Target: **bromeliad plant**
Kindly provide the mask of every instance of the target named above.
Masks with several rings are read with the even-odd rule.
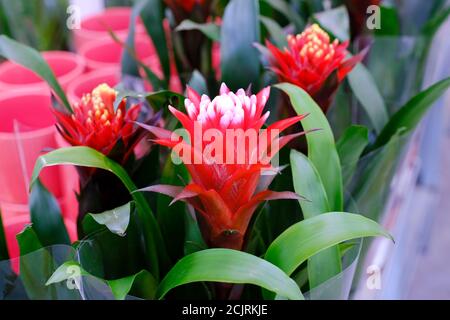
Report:
[[[350,58],[348,26],[340,28],[342,13],[349,18],[344,7],[318,13],[314,1],[307,1],[300,12],[288,1],[245,0],[217,1],[162,1],[142,0],[135,5],[132,19],[140,14],[157,51],[164,77],[157,80],[151,70],[145,70],[155,88],[165,88],[170,81],[171,57],[177,57],[177,67],[186,88],[186,97],[167,91],[139,94],[112,89],[101,85],[83,99],[79,105],[70,105],[50,69],[36,52],[5,37],[0,36],[0,54],[33,70],[48,82],[58,100],[55,111],[60,132],[72,146],[48,152],[38,159],[32,176],[33,225],[26,228],[18,238],[22,254],[50,245],[69,244],[58,210],[44,210],[40,203],[53,204],[52,196],[43,190],[38,178],[44,167],[69,164],[77,166],[85,184],[80,191],[79,233],[86,236],[73,246],[77,252],[39,278],[32,274],[24,282],[28,296],[36,297],[43,293],[53,298],[74,267],[81,269],[82,282],[92,279],[105,285],[118,300],[132,295],[148,299],[192,298],[303,299],[303,292],[323,287],[341,288],[326,297],[347,298],[348,292],[341,292],[343,259],[353,245],[352,239],[375,236],[391,237],[380,225],[364,216],[376,217],[372,211],[385,201],[379,195],[387,186],[390,176],[379,174],[380,168],[393,167],[403,144],[400,138],[413,129],[430,106],[450,85],[450,79],[439,82],[416,96],[390,117],[369,71],[361,64],[363,53]],[[347,81],[369,118],[369,129],[355,123],[345,127],[336,143],[339,124],[329,113],[350,107],[339,99],[339,93],[348,89]],[[220,44],[220,74],[215,74],[209,58],[213,43]],[[122,71],[133,75],[133,66],[139,65],[127,47],[122,60]],[[145,135],[151,147],[142,158],[135,159],[136,145]],[[362,215],[347,212],[346,189],[351,193]],[[192,32],[202,40],[197,43],[178,43],[181,32]],[[307,147],[304,153],[289,149],[287,142],[304,139]],[[279,118],[277,106],[290,105],[296,116]],[[361,157],[376,154],[369,166],[361,166]],[[169,43],[165,21],[170,21],[173,47]],[[0,255],[6,257],[2,251],[4,240],[0,231]],[[369,192],[372,185],[380,186],[378,192]],[[283,83],[274,84],[274,72]],[[287,128],[297,133],[280,135]],[[54,259],[45,248],[45,259]],[[137,105],[130,103],[136,97],[141,99]],[[108,180],[95,179],[100,175],[108,176]],[[132,43],[133,29],[126,43]],[[164,146],[174,150],[170,156]]]

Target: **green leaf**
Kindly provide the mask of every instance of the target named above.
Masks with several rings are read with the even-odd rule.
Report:
[[[88,167],[92,167],[109,171],[118,177],[126,187],[131,194],[138,210],[138,213],[143,225],[144,235],[147,247],[146,250],[147,259],[153,274],[157,278],[159,275],[159,260],[165,268],[168,264],[168,259],[164,247],[164,243],[156,220],[145,198],[142,193],[136,192],[137,188],[123,167],[94,149],[87,147],[81,146],[77,147],[61,148],[41,156],[37,160],[34,169],[30,185],[33,186],[42,169],[49,166],[64,165],[71,165]]]
[[[185,216],[185,235],[184,252],[184,256],[201,250],[207,249],[207,246],[203,238],[199,227],[197,222],[194,218],[190,213],[186,211]]]
[[[360,158],[362,154],[368,143],[368,129],[363,126],[353,125],[348,127],[339,140],[336,145],[342,166],[342,171],[344,186],[348,184],[352,176]]]
[[[287,37],[283,30],[278,23],[274,20],[270,18],[262,16],[260,16],[260,20],[266,28],[277,47],[282,48],[286,46],[287,44]]]
[[[175,261],[183,256],[183,249],[185,237],[185,231],[184,227],[186,218],[185,211],[186,205],[181,201],[171,204],[172,198],[162,194],[156,194],[157,218],[170,255]],[[170,155],[169,155],[166,160],[161,176],[161,183],[171,185],[182,185],[190,180],[188,172],[184,164],[176,165],[174,164]]]
[[[321,178],[326,191],[330,209],[340,211],[343,207],[343,200],[341,166],[337,151],[335,146],[334,137],[329,124],[325,116],[320,108],[310,96],[302,89],[294,85],[286,83],[282,83],[275,86],[285,92],[289,97],[293,107],[298,114],[309,114],[306,118],[301,121],[304,130],[321,129],[321,131],[306,135],[308,150],[308,156],[311,161],[317,170]]]
[[[418,124],[424,115],[433,104],[447,91],[450,86],[450,78],[447,78],[433,85],[416,95],[397,112],[393,115],[378,137],[374,145],[369,148],[369,150],[375,149],[387,143],[390,139],[399,129],[403,128],[406,130],[411,130]]]
[[[343,41],[349,40],[350,36],[350,27],[348,12],[345,6],[342,6],[329,10],[321,12],[315,14],[313,18],[317,22],[327,31],[336,37]]]
[[[301,153],[291,149],[290,158],[294,187],[296,193],[305,197],[311,201],[299,201],[305,220],[313,217],[330,211],[327,196],[320,177],[316,169],[309,159]],[[314,288],[341,272],[341,258],[338,246],[334,246],[319,253],[308,260],[308,270],[310,289]]]
[[[30,205],[31,221],[33,224],[33,228],[43,246],[47,246],[61,244],[70,244],[70,240],[64,223],[59,205],[54,197],[45,187],[38,178],[30,195]]]
[[[182,95],[171,91],[165,90],[154,92],[145,96],[146,100],[151,104],[155,111],[158,111],[164,109],[166,109],[169,104],[178,109],[184,108],[184,103],[185,97]]]
[[[147,270],[143,270],[138,273],[130,276],[119,279],[111,280],[107,280],[108,285],[111,289],[114,296],[117,300],[124,300],[131,291],[136,296],[140,298],[147,299],[154,299],[157,286],[156,280],[154,278]]]
[[[336,245],[344,241],[363,237],[382,236],[393,239],[380,225],[373,221],[360,215],[343,212],[332,212],[315,216],[297,223],[289,228],[278,237],[269,247],[265,256],[265,259],[277,266],[289,275],[290,275],[305,261],[319,252],[323,250]]]
[[[20,255],[23,256],[40,249],[43,247],[37,235],[32,226],[33,225],[27,225],[21,232],[16,235],[20,250]]]
[[[268,4],[273,8],[281,13],[293,23],[296,27],[297,31],[303,30],[305,26],[305,22],[303,19],[286,1],[282,0],[262,0]]]
[[[0,209],[0,261],[9,259],[9,254],[8,252],[6,239],[4,225],[3,227],[2,214]]]
[[[389,120],[386,105],[372,76],[365,66],[359,63],[354,68],[347,76],[351,89],[368,116],[374,128],[377,133],[381,132],[383,128]]]
[[[399,18],[397,13],[397,9],[393,7],[381,6],[380,5],[380,9],[381,29],[375,29],[375,34],[378,36],[399,36],[401,31],[401,27]]]
[[[121,70],[122,74],[132,75],[138,77],[139,77],[139,70],[138,65],[135,60],[133,56],[129,52],[130,49],[133,53],[135,49],[135,27],[137,18],[142,10],[146,2],[145,0],[141,0],[136,3],[133,7],[132,12],[130,19],[128,34],[125,45],[127,49],[123,51],[121,59]]]
[[[96,222],[101,225],[105,225],[112,233],[122,236],[124,235],[127,229],[130,220],[131,206],[131,202],[127,202],[129,203],[114,209],[106,211],[102,213],[88,213]]]
[[[212,40],[215,41],[219,42],[220,40],[220,27],[216,24],[211,22],[209,23],[197,23],[188,19],[183,21],[176,27],[175,31],[180,32],[178,31],[197,30],[201,32],[206,36]]]
[[[225,9],[222,23],[221,34],[221,63],[222,81],[226,83],[232,90],[236,90],[240,88],[246,88],[251,84],[257,88],[260,69],[258,52],[253,44],[259,42],[260,37],[259,22],[258,18],[259,14],[259,4],[257,0],[231,0]]]
[[[422,34],[428,37],[433,37],[445,21],[446,21],[450,14],[450,7],[440,11],[431,19],[425,24],[422,30]]]
[[[377,221],[379,220],[386,204],[386,201],[390,194],[390,185],[393,177],[400,157],[406,144],[409,135],[400,129],[384,146],[368,154],[361,158],[358,164],[358,173],[352,180],[350,185],[352,197],[356,203],[357,210],[363,213],[367,217]]]
[[[141,12],[141,17],[144,25],[146,29],[152,40],[160,60],[164,75],[167,82],[170,77],[170,63],[169,54],[165,32],[163,25],[163,21],[164,17],[163,10],[162,1],[158,0],[147,0],[146,5]]]
[[[9,38],[4,35],[0,35],[0,55],[7,59],[15,62],[34,72],[45,81],[46,81],[63,104],[66,109],[72,114],[72,109],[64,92],[57,80],[53,72],[47,63],[42,57],[39,52],[34,49]]]
[[[230,283],[244,283],[256,285],[293,300],[302,299],[303,297],[296,283],[279,269],[270,263],[260,258],[244,252],[228,249],[206,249],[208,250],[198,251],[183,258],[172,268],[159,285],[156,297],[161,299],[172,289],[178,286],[190,283],[206,281]]]

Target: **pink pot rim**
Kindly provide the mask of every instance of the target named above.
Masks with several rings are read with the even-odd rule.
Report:
[[[50,100],[50,92],[46,92],[35,88],[21,88],[23,89],[12,90],[5,92],[0,95],[0,101],[8,100],[20,96],[35,96],[48,97]],[[39,138],[43,136],[49,135],[55,132],[55,124],[47,127],[42,128],[31,131],[20,133],[20,138],[23,140],[30,139]],[[14,133],[4,132],[0,132],[0,140],[9,140],[17,138]]]
[[[87,68],[98,69],[114,69],[112,68],[120,69],[120,61],[117,66],[113,66],[110,62],[105,62],[97,60],[92,59],[86,56],[89,52],[96,48],[102,47],[103,46],[117,44],[113,39],[104,38],[98,41],[85,43],[80,49],[79,54],[85,59]],[[147,39],[137,37],[135,40],[135,46],[139,43],[143,43],[147,44]],[[157,58],[153,55],[151,55],[143,60],[147,63],[149,60]],[[96,67],[92,68],[92,65],[96,65]]]
[[[68,86],[67,87],[66,93],[68,97],[76,97],[76,89],[81,83],[89,81],[93,79],[102,77],[107,76],[117,76],[120,82],[119,68],[115,67],[107,67],[107,68],[89,71],[89,72],[84,74],[70,82]]]
[[[82,56],[72,52],[66,51],[44,51],[46,52],[41,52],[41,54],[45,60],[50,59],[63,59],[67,61],[75,62],[75,67],[71,70],[65,74],[57,78],[59,83],[61,84],[68,81],[72,78],[78,75],[82,74],[86,66],[86,62]],[[6,61],[0,64],[0,73],[6,72],[12,69],[17,67],[17,64],[11,61]],[[3,86],[9,89],[23,86],[24,84],[16,84],[5,82],[0,80],[0,86]],[[46,81],[42,80],[42,82],[30,83],[26,84],[29,87],[33,87],[40,86]]]
[[[83,37],[87,37],[98,38],[104,35],[108,32],[104,30],[94,30],[87,28],[83,25],[85,24],[102,17],[108,17],[109,15],[120,14],[127,15],[129,19],[128,20],[131,18],[132,10],[130,7],[122,6],[117,6],[115,7],[110,7],[99,13],[94,14],[88,16],[81,21],[81,28],[73,31],[76,33],[80,33]],[[127,34],[129,27],[129,23],[126,27],[115,30],[112,30],[116,33],[123,34]],[[141,32],[145,30],[141,23],[136,23],[136,32]]]

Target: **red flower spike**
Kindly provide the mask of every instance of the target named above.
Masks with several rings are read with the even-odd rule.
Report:
[[[88,146],[108,156],[121,139],[124,149],[121,155],[124,158],[135,145],[138,141],[135,140],[136,129],[133,122],[137,120],[140,110],[140,105],[135,105],[126,110],[126,99],[121,101],[116,111],[114,111],[114,102],[118,93],[106,84],[101,84],[94,89],[91,93],[84,95],[80,102],[73,106],[73,114],[69,115],[56,111],[57,127],[62,136],[72,145],[77,146]],[[126,159],[119,159],[125,161]]]
[[[176,201],[183,201],[192,205],[197,210],[201,231],[209,246],[242,249],[244,238],[253,213],[261,202],[276,199],[300,199],[297,195],[291,192],[276,193],[265,189],[267,185],[261,177],[263,169],[277,171],[265,160],[274,156],[271,151],[270,157],[267,153],[273,148],[275,153],[288,141],[298,135],[279,137],[279,133],[303,119],[304,115],[282,120],[270,126],[265,132],[261,130],[270,112],[263,113],[264,107],[269,98],[270,88],[265,88],[256,95],[247,93],[242,88],[234,93],[229,90],[226,85],[222,84],[219,95],[212,99],[205,95],[201,96],[191,88],[186,89],[188,97],[185,101],[187,115],[172,107],[169,108],[171,112],[182,124],[189,135],[189,141],[180,140],[180,136],[163,129],[141,124],[138,124],[152,133],[155,142],[173,149],[183,161],[191,176],[192,182],[184,188],[164,185],[151,186],[140,191],[158,192],[171,196]],[[229,142],[252,132],[256,135],[255,144],[245,140],[243,144]],[[223,150],[208,155],[214,143]],[[213,141],[206,138],[206,131],[218,134]],[[222,157],[223,162],[219,161],[221,152],[232,160]],[[201,130],[200,136],[196,130]]]
[[[341,43],[336,39],[331,42],[329,35],[316,24],[313,24],[302,33],[296,36],[288,35],[288,47],[281,50],[268,41],[265,42],[271,55],[269,59],[272,71],[276,73],[280,81],[292,83],[307,91],[326,113],[331,103],[332,99],[340,84],[357,63],[363,59],[365,52],[346,60],[348,42]]]
[[[204,4],[205,0],[165,0],[166,3],[169,7],[174,8],[180,8],[183,10],[187,13],[191,13],[196,5],[201,6]]]

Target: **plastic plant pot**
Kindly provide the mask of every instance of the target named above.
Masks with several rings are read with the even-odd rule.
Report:
[[[89,70],[95,70],[107,68],[120,68],[120,64],[122,53],[125,48],[120,44],[110,39],[105,39],[87,44],[80,49],[80,55],[82,55],[86,61],[88,71]],[[137,36],[135,42],[135,48],[138,59],[142,62],[150,67],[156,74],[161,75],[161,68],[154,47],[148,38],[149,37],[141,37]]]
[[[42,53],[43,58],[47,61],[64,90],[70,82],[81,75],[85,69],[85,60],[80,56],[71,52],[57,51],[48,51]],[[13,62],[8,61],[0,64],[0,92],[24,88],[26,86],[27,89],[36,89],[40,90],[45,89],[49,89],[48,85],[38,76],[31,71]]]
[[[37,158],[46,150],[57,147],[55,139],[55,118],[51,110],[51,101],[49,93],[41,90],[24,89],[6,92],[0,95],[0,149],[3,153],[0,157],[0,202],[5,202],[13,204],[28,204],[29,181]],[[47,168],[40,178],[44,184],[57,198],[63,196],[60,186],[60,168]]]
[[[99,14],[93,15],[86,18],[81,21],[80,29],[75,29],[73,34],[74,36],[74,44],[77,52],[85,45],[88,43],[95,42],[107,38],[112,38],[108,31],[110,30],[114,32],[121,41],[125,40],[128,32],[132,8],[126,7],[112,7],[107,9]],[[140,19],[138,19],[135,30],[136,34],[145,34],[145,29]]]
[[[96,70],[92,71],[81,76],[75,79],[68,85],[67,90],[67,95],[69,99],[72,103],[78,102],[82,98],[83,94],[90,93],[94,88],[100,84],[105,83],[111,87],[116,86],[120,81],[120,77],[118,68],[106,68],[108,69]]]

